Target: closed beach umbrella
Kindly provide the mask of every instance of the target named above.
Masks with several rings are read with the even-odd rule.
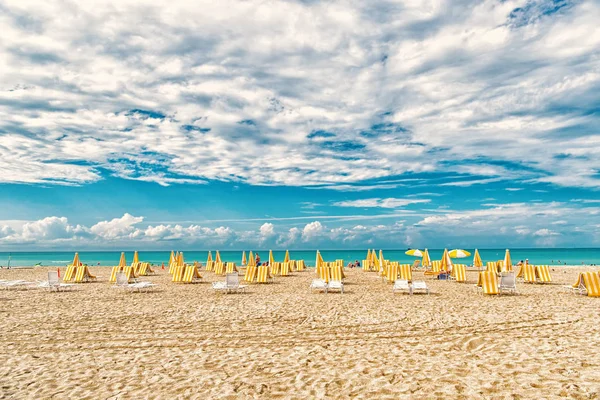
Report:
[[[379,263],[376,252],[373,248],[372,254],[372,258],[373,266],[378,266],[379,264]]]
[[[256,266],[256,261],[254,256],[251,250],[249,253],[248,261],[247,265],[250,266]]]
[[[319,268],[322,264],[324,262],[319,250],[317,250],[315,266],[317,268]]]
[[[407,251],[406,250],[405,254],[408,255],[416,257],[423,257],[424,255],[424,253],[418,249],[411,249]]]
[[[125,254],[126,253],[122,252],[120,258],[119,264],[119,268],[124,268],[126,265],[126,259]]]
[[[208,253],[207,263],[213,261],[212,254],[210,250]]]
[[[178,256],[177,265],[180,266],[184,266],[184,259],[183,252],[179,252]]]
[[[221,262],[221,257],[219,252],[217,249],[216,253],[215,260],[217,263],[221,263],[222,261]]]
[[[171,251],[171,252],[169,260],[169,266],[170,266],[174,263],[176,259],[175,256],[174,251]]]
[[[242,258],[242,265],[247,265],[247,262],[246,255],[245,251],[243,251]]]
[[[431,266],[431,260],[428,251],[428,249],[425,249],[423,253],[422,265],[425,267],[427,267]]]
[[[133,263],[139,263],[139,260],[138,251],[136,251],[134,252]]]
[[[380,248],[379,255],[379,265],[380,269],[383,267],[384,261],[383,253],[381,249]]]
[[[269,265],[272,266],[275,261],[274,258],[272,250],[270,250],[269,253]]]
[[[506,271],[511,271],[512,269],[512,263],[509,249],[506,249],[505,257],[504,260],[504,264]]]
[[[284,262],[289,262],[290,260],[289,250],[286,250],[285,259],[284,257]]]
[[[72,265],[77,267],[80,266],[81,263],[79,257],[78,253],[76,251]]]
[[[467,257],[471,255],[471,253],[465,250],[459,249],[455,249],[448,252],[450,258],[463,258]]]
[[[445,271],[447,272],[451,271],[452,267],[452,262],[449,256],[449,253],[447,249],[445,249],[442,257],[441,264],[441,271]]]
[[[477,249],[476,248],[474,255],[473,266],[478,268],[482,268],[483,266],[483,264],[481,258]]]

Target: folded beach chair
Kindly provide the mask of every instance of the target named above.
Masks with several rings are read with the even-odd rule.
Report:
[[[500,278],[500,281],[498,285],[498,288],[500,292],[509,292],[515,294],[517,293],[516,282],[516,276],[514,272],[509,272],[507,273],[503,273]]]
[[[342,281],[336,280],[330,280],[328,283],[328,288],[327,292],[331,291],[332,290],[339,290],[343,295],[344,291],[344,284]]]
[[[291,265],[293,263],[289,262],[283,262],[281,265],[280,272],[280,276],[288,276],[290,275]]]
[[[394,284],[392,290],[394,293],[400,291],[406,291],[409,295],[413,293],[410,286],[408,280],[403,279],[399,279],[394,282]]]
[[[480,271],[480,276],[478,284],[481,283],[480,287],[483,294],[495,295],[499,294],[497,273],[493,271]]]
[[[174,282],[179,283],[183,281],[184,275],[186,270],[186,266],[185,264],[183,265],[174,265],[172,269],[172,282]]]
[[[572,292],[579,293],[577,294],[585,295],[587,294],[587,290],[585,286],[584,276],[583,278],[584,273],[579,273],[578,276],[577,281],[572,285],[568,285],[564,286],[564,288]]]
[[[329,277],[329,281],[336,281],[343,282],[345,276],[343,271],[343,267],[339,265],[336,265],[328,269],[330,274]]]
[[[89,268],[86,266],[80,266],[76,268],[76,274],[73,280],[74,283],[90,282],[91,281],[96,280],[97,277],[93,275],[89,272]]]
[[[430,294],[430,290],[427,286],[425,281],[413,281],[412,284],[411,293],[419,293],[417,292],[425,293],[429,295]]]
[[[441,272],[441,260],[434,260],[436,261],[432,261],[432,269],[430,270],[426,270],[424,273],[424,275],[429,276],[435,276],[437,277]]]
[[[73,284],[69,284],[61,283],[57,271],[48,271],[48,281],[42,282],[38,284],[38,288],[42,288],[51,291],[55,290],[58,291],[64,290],[68,290],[72,289],[75,285]]]
[[[146,276],[152,274],[156,273],[155,272],[151,267],[149,262],[141,262],[136,272],[138,276]]]
[[[297,260],[296,263],[296,270],[298,271],[302,271],[306,270],[305,260]]]
[[[70,265],[68,266],[63,278],[63,281],[68,282],[74,279],[76,271],[76,266],[74,265]]]
[[[256,278],[257,274],[257,267],[255,266],[250,265],[246,267],[246,269],[244,277],[244,281],[250,283],[254,282]]]
[[[183,276],[181,280],[182,283],[190,283],[199,282],[202,280],[202,276],[201,276],[199,271],[197,265],[187,265],[184,270]]]
[[[402,264],[399,271],[400,279],[403,280],[412,281],[412,269],[410,264]]]
[[[225,275],[226,269],[226,267],[224,263],[222,262],[215,262],[214,271],[215,274],[218,275]]]
[[[412,269],[416,269],[420,267],[421,265],[421,260],[416,260],[413,262]]]
[[[321,279],[314,279],[311,284],[309,288],[311,291],[314,290],[319,290],[324,291],[326,294],[328,290],[328,283]]]
[[[236,272],[237,274],[238,270],[236,264],[237,263],[232,262],[228,262],[226,266],[226,274],[228,274]]]
[[[207,261],[206,266],[206,271],[212,271],[214,270],[214,266],[215,262],[213,261]]]
[[[462,264],[456,264],[453,266],[452,273],[452,278],[457,281],[457,282],[462,283],[466,282],[466,265]]]
[[[587,293],[587,296],[592,297],[600,297],[600,274],[595,272],[586,272],[581,274],[583,279],[583,285]]]
[[[540,283],[548,283],[552,282],[549,267],[548,265],[539,265],[535,267],[535,274],[537,278],[537,282]]]
[[[523,276],[523,278],[525,283],[536,283],[536,270],[534,265],[530,264],[526,264],[522,266]]]
[[[486,271],[491,272],[498,273],[498,269],[497,264],[496,262],[487,262],[487,266]]]
[[[386,277],[385,277],[388,283],[393,283],[398,279],[399,271],[399,265],[397,264],[392,263],[388,268],[387,272]]]
[[[262,265],[258,267],[257,276],[257,283],[265,283],[274,282],[274,279],[270,272],[270,270],[269,266],[266,266]]]

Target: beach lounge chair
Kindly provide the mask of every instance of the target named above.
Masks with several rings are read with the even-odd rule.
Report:
[[[420,267],[421,265],[421,260],[416,260],[413,262],[412,269],[416,269]]]
[[[218,282],[214,282],[212,285],[213,289],[219,291],[223,291],[229,293],[241,291],[245,291],[247,287],[246,285],[240,285],[239,279],[239,275],[235,272],[233,273],[226,274],[225,281]]]
[[[508,273],[503,273],[500,278],[500,281],[498,287],[500,292],[505,292],[503,291],[509,292],[515,294],[517,293],[516,282],[516,276],[514,273],[510,272]]]
[[[414,293],[419,293],[417,292],[425,293],[429,295],[430,294],[430,290],[427,286],[425,281],[413,281],[412,284],[411,292]]]
[[[257,283],[270,283],[274,282],[274,278],[271,274],[269,266],[266,266],[262,265],[258,267],[257,276]]]
[[[481,271],[479,278],[478,286],[481,290],[482,294],[486,294],[495,295],[499,294],[497,273],[493,271]]]
[[[393,283],[398,279],[399,271],[400,267],[399,264],[391,263],[387,270],[387,272],[385,278],[386,279],[388,283]]]
[[[63,281],[67,282],[71,281],[75,277],[76,267],[75,265],[69,265],[67,268],[67,269],[63,278]]]
[[[33,282],[22,280],[5,280],[7,281],[0,282],[0,286],[4,287],[7,290],[11,289],[26,288],[30,287],[33,283]]]
[[[424,275],[428,276],[432,276],[437,277],[441,272],[441,261],[439,260],[434,260],[436,261],[432,261],[432,269],[430,270],[426,270],[424,273]]]
[[[38,284],[38,288],[46,289],[50,291],[54,290],[59,291],[64,290],[68,290],[72,289],[75,285],[73,284],[69,284],[61,283],[57,271],[48,271],[48,281],[41,282]]]
[[[251,265],[246,267],[246,269],[244,277],[244,281],[248,283],[251,283],[255,281],[257,274],[257,267]]]
[[[323,291],[327,294],[328,288],[328,283],[326,282],[322,279],[314,279],[309,287],[311,291],[314,290],[319,290]]]
[[[236,264],[237,263],[232,262],[228,262],[226,266],[226,274],[228,274],[236,272],[237,274],[238,270]]]
[[[552,281],[548,265],[539,265],[535,267],[535,273],[537,280],[538,283],[548,283],[552,282]]]
[[[225,264],[222,262],[216,262],[214,268],[214,273],[217,275],[224,275],[225,273]]]
[[[583,277],[583,273],[579,273],[577,280],[573,285],[567,285],[563,287],[569,291],[583,295],[587,295],[587,290],[585,286],[584,278]]]
[[[151,274],[155,274],[155,271],[151,268],[150,263],[146,262],[141,262],[143,263],[138,263],[140,264],[138,269],[137,272],[138,276],[146,276]]]
[[[141,282],[129,283],[129,280],[125,272],[118,272],[116,278],[116,283],[115,287],[126,290],[142,292],[143,291],[148,291],[152,289],[157,287],[158,285],[147,281]]]
[[[305,261],[303,260],[297,260],[296,263],[296,270],[299,271],[305,271],[306,269]]]
[[[95,281],[97,277],[91,274],[89,270],[88,266],[80,266],[76,268],[76,272],[75,276],[73,280],[74,283],[81,283],[86,282]]]
[[[400,265],[399,275],[401,280],[413,281],[412,280],[412,269],[410,264],[404,264]]]
[[[332,266],[334,267],[329,268],[329,277],[331,281],[338,281],[343,282],[345,275],[343,271],[343,267],[339,265]]]
[[[280,276],[289,276],[290,274],[291,267],[291,263],[289,262],[283,262],[281,265],[280,272]]]
[[[342,281],[338,280],[330,280],[328,284],[328,288],[327,292],[331,291],[332,290],[339,290],[343,295],[344,291],[344,284]]]
[[[410,286],[408,280],[403,279],[399,279],[394,282],[394,284],[392,290],[394,293],[400,291],[406,291],[409,295],[413,294]]]

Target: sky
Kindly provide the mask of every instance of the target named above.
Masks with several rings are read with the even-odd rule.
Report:
[[[498,1],[345,1],[291,0],[110,2],[0,0],[0,251],[95,249],[345,249],[427,247],[600,247],[600,0]]]

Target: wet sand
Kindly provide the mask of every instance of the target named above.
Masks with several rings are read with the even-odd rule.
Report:
[[[204,283],[189,285],[173,284],[165,270],[144,279],[160,284],[158,291],[149,293],[129,293],[108,285],[109,268],[90,268],[101,277],[97,283],[80,284],[73,292],[51,293],[40,290],[0,290],[0,398],[81,398],[105,399],[180,398],[296,398],[414,398],[576,398],[587,399],[600,397],[600,299],[566,293],[561,286],[573,283],[580,269],[553,267],[553,285],[518,285],[519,296],[484,297],[473,290],[477,272],[468,272],[468,284],[424,278],[432,290],[431,296],[396,294],[374,273],[347,269],[346,293],[311,293],[308,288],[315,270],[275,278],[275,284],[250,286],[246,294],[214,294],[210,282],[225,279],[203,271]],[[47,268],[23,270],[0,270],[0,279],[45,280]],[[423,273],[415,272],[414,279],[423,279]]]

